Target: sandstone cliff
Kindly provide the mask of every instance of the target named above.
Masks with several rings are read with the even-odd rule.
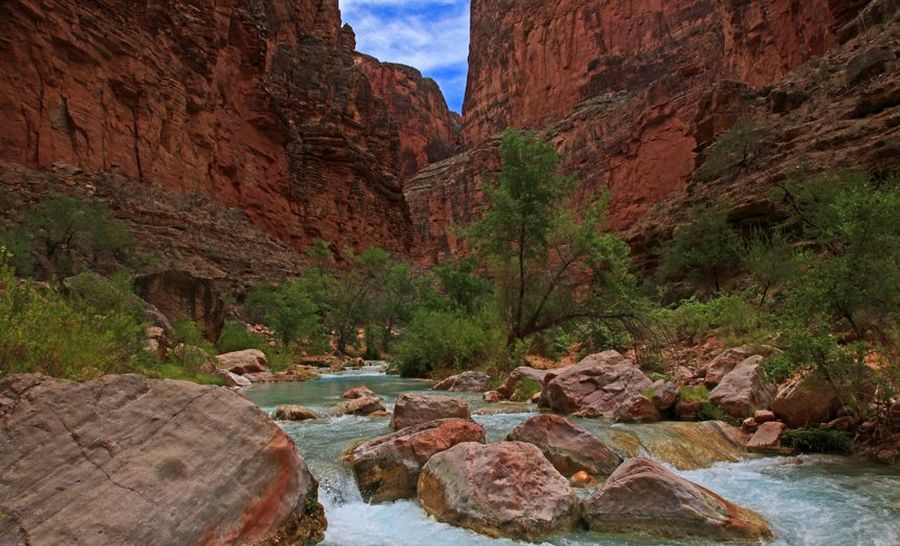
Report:
[[[402,179],[408,179],[429,164],[448,158],[457,152],[461,142],[461,119],[459,115],[450,111],[439,87],[433,79],[423,77],[417,69],[399,64],[381,62],[371,56],[356,53],[355,64],[362,69],[371,84],[373,93],[384,101],[392,121],[397,123],[400,137],[399,172]]]
[[[398,180],[400,137],[382,100],[375,96],[364,73],[354,65],[355,38],[349,27],[341,27],[338,0],[203,0],[146,2],[136,1],[11,0],[0,4],[0,124],[0,159],[43,170],[61,162],[90,172],[109,171],[172,191],[204,193],[225,204],[242,208],[254,224],[298,249],[316,237],[359,248],[373,243],[399,252],[408,248],[408,216]]]
[[[890,138],[897,108],[887,87],[897,78],[848,84],[841,64],[871,47],[887,48],[890,59],[897,55],[893,20],[898,4],[893,0],[836,0],[743,2],[705,0],[601,2],[582,0],[558,2],[474,0],[469,80],[464,111],[464,140],[471,149],[459,156],[429,167],[406,185],[417,255],[425,262],[441,259],[459,246],[446,226],[470,220],[480,209],[468,196],[478,196],[484,175],[497,167],[495,134],[508,125],[540,129],[566,157],[564,168],[579,173],[585,200],[603,188],[611,191],[611,227],[629,231],[629,239],[645,247],[659,241],[641,232],[650,223],[657,234],[672,228],[673,215],[691,200],[743,190],[745,201],[755,192],[756,202],[774,176],[806,153],[825,160],[819,167],[831,165],[878,167],[899,160],[884,150],[877,158],[854,153],[857,147],[871,147]],[[740,122],[750,120],[770,128],[783,153],[741,177],[711,182],[698,191],[693,174],[703,159],[702,151],[715,137]],[[836,96],[849,105],[870,94],[884,95],[851,123],[833,105]],[[820,71],[813,62],[796,71],[803,63],[823,54],[828,60]],[[647,212],[668,201],[668,219]]]

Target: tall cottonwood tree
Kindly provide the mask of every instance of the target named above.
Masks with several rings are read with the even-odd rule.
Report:
[[[481,219],[469,227],[467,234],[482,263],[495,281],[501,316],[508,328],[508,345],[535,334],[582,319],[628,321],[627,298],[633,280],[628,271],[629,253],[627,246],[613,235],[601,231],[606,201],[603,196],[585,207],[574,207],[575,176],[559,174],[560,157],[549,143],[540,140],[532,133],[510,129],[503,136],[501,148],[503,167],[494,184],[487,184],[484,190],[490,206]]]

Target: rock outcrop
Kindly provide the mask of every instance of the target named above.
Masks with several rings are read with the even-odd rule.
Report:
[[[449,377],[434,386],[433,390],[441,391],[460,392],[482,392],[487,391],[491,383],[491,379],[489,375],[481,372],[467,371],[460,374]]]
[[[422,469],[417,488],[419,499],[425,511],[440,521],[463,527],[494,537],[508,537],[533,541],[552,533],[569,530],[578,518],[578,507],[576,499],[566,479],[550,464],[537,447],[529,443],[507,442],[484,444],[468,442],[459,444],[432,457]]]
[[[539,402],[539,406],[566,413],[572,413],[584,416],[613,418],[619,408],[639,396],[654,384],[634,363],[615,351],[604,352],[587,356],[576,365],[552,371],[545,376],[545,381]],[[652,403],[648,400],[649,406],[656,410]]]
[[[299,421],[314,420],[319,417],[315,412],[310,409],[303,406],[290,404],[292,405],[279,405],[276,409],[274,417],[276,420],[291,421]]]
[[[384,101],[389,117],[399,128],[399,174],[402,181],[412,177],[427,165],[446,159],[457,152],[461,142],[461,117],[449,110],[444,97],[436,82],[430,78],[425,77],[415,68],[399,64],[381,62],[371,56],[357,53],[353,61],[365,74],[372,88],[373,94]]]
[[[154,306],[171,321],[193,321],[201,328],[205,337],[214,343],[218,338],[225,323],[226,306],[213,278],[198,277],[188,271],[169,270],[140,276],[134,279],[134,290],[139,297]]]
[[[584,516],[592,530],[613,533],[659,536],[675,538],[702,537],[723,540],[736,540],[755,541],[772,537],[772,531],[764,519],[754,512],[735,505],[709,490],[673,474],[660,464],[646,458],[639,457],[627,460],[609,478],[600,489],[583,503]]]
[[[216,356],[217,364],[217,369],[224,370],[239,375],[270,372],[266,354],[257,349],[248,349],[245,350],[227,353]]]
[[[775,415],[791,428],[807,427],[830,421],[840,407],[841,403],[834,388],[817,371],[800,375],[791,379],[780,387],[771,405]]]
[[[167,380],[152,380],[136,375],[108,376],[81,384],[37,375],[15,375],[0,380],[0,465],[4,469],[0,487],[0,544],[56,545],[61,543],[103,545],[140,544],[176,545],[203,544],[307,543],[322,540],[325,523],[322,509],[317,500],[317,485],[291,439],[249,400],[227,389]]]
[[[364,71],[354,64],[355,37],[350,27],[342,27],[337,0],[313,0],[254,2],[205,0],[141,3],[100,0],[95,2],[15,0],[0,5],[0,120],[6,128],[0,139],[0,159],[46,170],[61,162],[87,172],[110,171],[172,191],[204,193],[229,206],[240,207],[256,226],[299,249],[318,237],[358,249],[373,244],[398,252],[408,249],[408,216],[398,179],[400,136],[384,102],[375,95]]]
[[[378,412],[384,412],[385,408],[380,397],[374,396],[362,396],[360,397],[351,399],[339,405],[337,409],[337,414],[358,415],[369,415]]]
[[[396,430],[438,419],[453,418],[469,419],[471,415],[468,403],[461,399],[443,395],[405,394],[399,394],[396,400],[390,426]]]
[[[609,476],[622,461],[622,458],[598,438],[570,419],[552,414],[543,414],[526,420],[509,433],[506,440],[514,442],[526,442],[536,445],[556,469],[562,474],[570,477],[582,470],[592,476]]]
[[[769,408],[775,395],[775,386],[767,377],[762,365],[763,357],[759,355],[755,355],[744,360],[722,378],[721,382],[709,393],[709,400],[735,418],[742,418],[753,415],[756,410]]]
[[[465,223],[480,215],[481,184],[498,166],[496,133],[508,126],[534,128],[553,142],[564,157],[564,170],[580,173],[583,200],[603,189],[610,189],[610,226],[622,231],[640,256],[671,235],[674,222],[683,221],[690,206],[719,195],[732,206],[731,219],[736,222],[773,214],[767,189],[799,157],[807,157],[819,168],[856,165],[876,169],[896,167],[899,155],[888,134],[897,113],[897,60],[895,3],[890,0],[814,0],[807,2],[776,0],[766,3],[696,0],[660,3],[632,1],[599,4],[588,0],[473,2],[469,81],[464,112],[464,138],[468,151],[424,170],[404,187],[413,223],[414,248],[422,261],[440,261],[466,247],[443,227]],[[751,168],[706,180],[693,176],[712,140],[744,120],[759,125],[766,148]],[[844,67],[860,57],[860,82],[848,88]],[[883,6],[861,25],[853,20],[867,4]],[[827,53],[827,62],[803,66],[808,60]],[[870,53],[874,46],[885,48],[889,54]]]
[[[372,502],[381,502],[414,497],[421,468],[433,455],[462,442],[484,442],[485,428],[468,419],[441,419],[405,428],[397,432],[367,441],[354,448],[346,458],[352,468],[360,491],[365,499]]]

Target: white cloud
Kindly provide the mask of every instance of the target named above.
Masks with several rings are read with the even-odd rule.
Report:
[[[380,60],[410,65],[424,72],[462,66],[467,62],[469,35],[469,12],[467,3],[449,0],[438,0],[434,2],[409,2],[405,0],[342,0],[341,4],[345,21],[350,23],[356,34],[358,50],[376,57]],[[385,14],[377,10],[367,10],[364,6],[402,6],[415,3],[419,9],[423,3],[458,7],[451,10],[439,10],[434,17],[417,9],[407,14]]]

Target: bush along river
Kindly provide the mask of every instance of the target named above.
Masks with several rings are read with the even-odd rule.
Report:
[[[764,542],[775,545],[852,545],[895,546],[900,543],[900,474],[892,467],[874,465],[855,458],[813,455],[765,457],[749,454],[715,431],[711,423],[666,422],[650,424],[614,424],[602,419],[574,419],[624,458],[642,456],[660,462],[667,470],[762,516],[768,523],[775,537]],[[315,420],[278,422],[294,440],[320,486],[319,495],[329,524],[323,544],[331,546],[496,545],[526,544],[509,538],[495,538],[436,520],[427,514],[416,498],[377,503],[365,502],[344,455],[362,441],[393,433],[388,418],[351,415],[328,416],[343,401],[342,394],[353,387],[366,387],[382,398],[388,412],[400,393],[432,393],[430,381],[405,379],[380,373],[377,367],[356,371],[330,375],[308,382],[254,385],[244,391],[249,398],[272,415],[281,404],[300,404],[323,416]],[[533,404],[487,404],[475,393],[441,393],[465,400],[472,407],[472,419],[484,427],[486,442],[501,442],[516,426],[538,414]],[[543,543],[564,546],[599,545],[621,545],[722,544],[726,538],[660,539],[633,533],[597,533],[577,524],[572,529],[542,537]],[[577,496],[585,500],[597,488],[576,488]]]

